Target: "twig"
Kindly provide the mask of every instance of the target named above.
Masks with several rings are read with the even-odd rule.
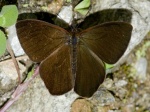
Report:
[[[0,112],[5,112],[17,99],[18,101],[18,99],[27,88],[30,82],[38,75],[39,71],[39,67],[37,67],[34,73],[30,79],[25,82],[24,82],[21,84],[19,84],[15,91],[12,95],[12,98],[8,100],[8,101],[0,110]]]
[[[7,49],[11,56],[16,70],[18,75],[18,81],[20,85],[21,83],[21,75],[17,61],[14,55],[14,53],[10,45],[9,40],[7,40]]]

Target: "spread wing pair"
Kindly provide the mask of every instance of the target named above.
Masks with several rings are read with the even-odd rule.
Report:
[[[16,23],[17,33],[18,37],[23,48],[26,53],[32,61],[37,62],[41,62],[40,67],[40,74],[47,88],[51,94],[56,95],[60,95],[69,91],[74,87],[75,92],[81,96],[88,97],[92,96],[94,92],[98,89],[99,85],[104,81],[105,75],[105,69],[103,61],[107,63],[113,64],[122,56],[126,49],[130,39],[132,30],[132,26],[130,24],[122,22],[112,22],[99,25],[92,27],[80,32],[75,35],[78,40],[77,47],[77,59],[75,77],[72,71],[71,46],[70,44],[66,44],[68,40],[72,35],[71,33],[62,28],[52,24],[45,22],[37,20],[24,20]]]

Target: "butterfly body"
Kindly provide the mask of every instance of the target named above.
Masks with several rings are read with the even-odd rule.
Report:
[[[74,32],[73,31],[72,40],[72,45],[76,45],[77,43],[77,39]]]
[[[105,77],[105,67],[104,62],[111,64],[115,63],[122,56],[126,49],[130,40],[132,30],[132,26],[130,24],[122,22],[112,22],[94,26],[85,30],[81,31],[80,32],[74,29],[70,32],[58,26],[45,22],[37,20],[24,20],[16,23],[17,30],[17,34],[21,44],[24,50],[31,60],[35,62],[41,62],[40,67],[40,75],[50,93],[54,95],[60,95],[66,93],[74,87],[74,91],[81,96],[87,97],[91,97],[98,88],[100,84],[104,81]]]

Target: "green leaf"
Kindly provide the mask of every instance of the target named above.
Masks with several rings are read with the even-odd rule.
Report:
[[[0,30],[0,56],[1,56],[5,53],[6,47],[6,38],[4,33]]]
[[[83,9],[76,11],[83,15],[86,15],[88,13],[88,9]]]
[[[0,26],[4,27],[8,27],[16,23],[16,22],[18,15],[18,10],[16,6],[14,5],[6,5],[4,6],[3,6],[1,11],[0,14]]]
[[[78,4],[75,8],[75,12],[76,11],[82,14],[82,15],[86,15],[86,14],[88,11],[88,9],[90,5],[90,0],[84,0]]]
[[[71,3],[71,0],[67,0],[65,1]]]
[[[105,63],[106,70],[112,68],[113,66],[114,65]]]
[[[30,79],[34,73],[34,68],[30,69],[32,70],[27,74],[27,79]]]

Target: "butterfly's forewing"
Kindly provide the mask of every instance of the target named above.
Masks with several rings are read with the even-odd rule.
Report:
[[[40,71],[41,77],[44,81],[46,86],[51,94],[56,95],[60,95],[65,93],[72,89],[73,85],[73,80],[74,80],[72,76],[71,69],[70,52],[70,47],[67,46],[69,45],[64,45],[58,49],[54,52],[41,63],[40,67]]]
[[[75,85],[74,89],[76,93],[77,93],[81,96],[87,97],[91,97],[93,94],[98,88],[100,84],[104,81],[105,75],[105,71],[103,62],[92,55],[88,48],[82,43],[80,44],[79,42],[79,46],[77,48],[78,53],[77,54],[77,67],[76,76]]]
[[[125,51],[127,47],[131,37],[132,27],[130,24],[123,22],[109,22],[111,23],[106,23],[92,27],[86,30],[85,30],[78,34],[80,41],[81,41],[91,50],[101,59],[105,62],[111,64],[112,64],[116,63],[123,54]]]
[[[31,19],[33,20],[25,20],[21,21],[16,24],[17,32],[18,37],[21,44],[24,50],[31,60],[36,62],[40,62],[48,56],[59,47],[63,44],[65,43],[66,39],[65,40],[66,35],[69,35],[69,33],[65,30],[64,29],[51,24],[43,21],[35,20]]]

